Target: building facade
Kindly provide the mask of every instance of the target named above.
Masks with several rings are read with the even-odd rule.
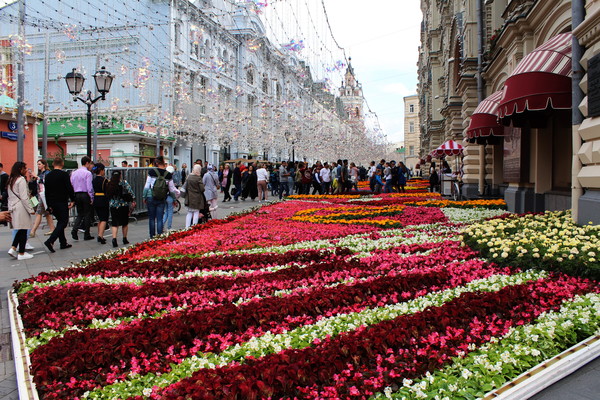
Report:
[[[72,101],[62,77],[74,67],[87,78],[85,89],[94,91],[92,73],[104,65],[116,78],[107,99],[94,105],[94,130],[98,132],[94,157],[117,162],[123,160],[143,166],[152,147],[171,162],[180,165],[200,158],[216,164],[226,158],[251,157],[272,160],[290,159],[293,153],[299,158],[329,158],[334,151],[322,144],[335,143],[333,139],[352,129],[338,109],[336,100],[326,82],[315,80],[299,52],[269,40],[254,2],[215,0],[183,0],[167,1],[141,0],[127,5],[128,10],[115,9],[112,17],[107,20],[104,11],[90,5],[77,5],[76,24],[69,24],[73,8],[69,1],[50,3],[39,0],[30,0],[27,5],[30,24],[26,28],[26,40],[30,47],[26,55],[26,101],[35,109],[45,110],[54,134],[71,143],[63,145],[67,155],[74,158],[80,155],[85,134],[85,106]],[[17,30],[7,24],[0,28],[0,37],[8,37]],[[1,10],[15,17],[18,9],[16,3]],[[122,139],[133,141],[126,149]],[[363,117],[361,108],[355,119]]]
[[[419,163],[420,165],[420,139],[419,108],[419,95],[413,95],[404,97],[404,133],[405,163],[408,168],[414,171]]]
[[[581,223],[585,219],[600,223],[600,213],[590,220],[590,210],[597,209],[599,182],[598,160],[594,156],[594,118],[589,117],[573,127],[572,80],[573,36],[584,49],[583,65],[593,58],[598,32],[590,28],[597,17],[598,6],[596,1],[581,1],[574,5],[565,0],[531,1],[502,0],[488,1],[474,0],[470,1],[423,1],[422,40],[419,65],[419,91],[421,110],[423,156],[445,139],[464,140],[466,147],[463,153],[465,192],[468,196],[493,194],[505,197],[510,210],[516,212],[572,209],[576,219]],[[573,32],[573,10],[579,5],[585,12],[585,22]],[[587,116],[586,99],[582,103],[573,105]],[[585,77],[580,87],[588,89]]]

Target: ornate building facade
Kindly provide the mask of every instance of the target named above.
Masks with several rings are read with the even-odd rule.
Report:
[[[422,4],[423,16],[419,69],[419,95],[421,99],[422,157],[446,139],[462,140],[466,147],[463,154],[465,191],[466,195],[491,194],[502,195],[513,212],[572,209],[578,222],[593,221],[600,224],[600,212],[591,219],[590,211],[599,207],[600,172],[594,144],[598,137],[595,118],[585,118],[581,124],[572,118],[572,59],[579,56],[572,49],[572,43],[583,46],[582,66],[592,59],[596,51],[599,33],[591,27],[598,18],[598,2],[554,0],[435,1],[423,0]],[[573,16],[578,8],[585,17],[583,24],[573,31]],[[574,104],[586,117],[588,112],[585,99]],[[589,89],[585,77],[580,86],[585,90]]]

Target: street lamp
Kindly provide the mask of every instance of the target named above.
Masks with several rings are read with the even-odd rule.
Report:
[[[291,140],[292,148],[292,162],[295,162],[295,140],[293,140],[292,134],[288,131],[287,130],[284,134],[287,143],[288,141],[288,144]]]
[[[91,122],[92,118],[91,113],[91,106],[101,99],[104,100],[106,95],[109,91],[114,77],[110,72],[106,71],[104,66],[93,75],[97,89],[100,94],[97,98],[93,98],[91,91],[87,90],[87,98],[83,98],[78,96],[82,91],[85,80],[84,76],[73,68],[72,71],[66,74],[65,79],[69,92],[73,97],[74,101],[80,100],[87,105],[87,156],[91,158],[91,150],[92,146],[91,139]]]

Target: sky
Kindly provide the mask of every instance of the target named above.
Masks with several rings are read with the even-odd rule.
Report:
[[[345,48],[347,55],[351,57],[356,77],[363,87],[363,94],[371,110],[378,115],[380,125],[390,142],[397,142],[403,140],[403,97],[415,94],[418,80],[417,71],[418,49],[420,42],[420,26],[422,18],[419,0],[324,0],[334,36],[340,45]]]

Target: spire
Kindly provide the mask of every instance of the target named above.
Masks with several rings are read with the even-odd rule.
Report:
[[[354,71],[352,66],[351,63],[352,58],[350,56],[348,59],[348,65],[346,73],[349,73],[354,76]]]

